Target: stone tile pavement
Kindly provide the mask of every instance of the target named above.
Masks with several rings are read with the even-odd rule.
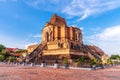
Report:
[[[57,68],[59,69],[55,68],[50,68],[46,67],[42,68],[38,66],[22,66],[8,65],[0,64],[0,80],[120,80],[120,66],[116,66],[104,69],[94,70],[86,70],[70,69],[65,69],[61,68],[63,69]]]

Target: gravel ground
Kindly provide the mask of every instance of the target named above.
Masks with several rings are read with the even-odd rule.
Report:
[[[37,66],[32,67],[30,66],[16,66],[4,65],[0,65],[0,80],[120,80],[120,66],[117,66],[109,68],[96,70],[85,70],[69,69],[64,69],[50,68],[44,67],[46,68],[41,68]]]

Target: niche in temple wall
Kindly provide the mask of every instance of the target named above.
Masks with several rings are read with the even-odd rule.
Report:
[[[81,40],[80,37],[81,39],[81,34],[80,30],[77,30],[75,34],[76,36],[76,41],[80,41]]]
[[[47,42],[51,41],[52,37],[52,32],[50,28],[49,27],[45,27],[43,30],[42,35],[42,42]]]

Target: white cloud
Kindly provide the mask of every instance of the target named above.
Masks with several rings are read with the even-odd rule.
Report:
[[[38,44],[38,42],[33,42],[35,43],[29,43],[25,45],[26,50],[27,48],[27,47],[31,45]]]
[[[82,27],[79,28],[82,30],[84,30],[84,28]]]
[[[91,37],[98,37],[100,39],[98,40],[111,41],[111,40],[114,41],[112,40],[116,41],[120,41],[120,26],[113,26],[115,27],[111,27],[106,29],[102,32],[100,34],[96,34]]]
[[[100,47],[108,54],[120,54],[120,25],[116,26],[115,26],[104,29],[101,33],[98,33],[91,36],[85,38],[86,41],[87,39],[87,42],[98,45]]]
[[[78,20],[82,20],[86,18],[91,15],[93,15],[97,13],[100,13],[110,10],[120,7],[119,2],[120,4],[120,0],[108,0],[110,1],[106,0],[73,0],[71,4],[69,6],[68,4],[66,8],[64,8],[63,12],[69,15],[76,16],[80,16],[82,17]]]
[[[68,4],[69,4],[69,0],[63,0],[65,1],[57,0],[23,0],[26,4],[35,8],[44,10],[49,11],[55,12],[58,11],[62,11],[63,8]]]
[[[2,44],[6,46],[6,47],[19,48],[26,48],[28,44],[35,43],[36,42],[37,43],[35,39],[31,37],[27,38],[22,38],[24,37],[20,38],[14,37],[8,35],[0,34],[0,44]]]
[[[41,34],[37,34],[32,37],[40,38],[43,36]]]
[[[0,35],[0,43],[6,46],[7,47],[11,47],[24,48],[25,41],[23,40],[24,41],[14,38],[15,37],[11,37],[4,35]]]
[[[40,9],[49,11],[56,12],[58,11],[62,13],[66,14],[71,17],[77,16],[79,17],[78,21],[81,20],[83,20],[89,16],[94,15],[98,15],[96,14],[102,13],[109,10],[115,9],[120,7],[120,0],[70,0],[72,1],[68,0],[62,0],[64,1],[58,0],[25,0],[24,2],[30,6]]]

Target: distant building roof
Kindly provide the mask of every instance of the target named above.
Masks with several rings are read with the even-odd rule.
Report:
[[[16,51],[20,49],[16,48],[6,48],[6,51],[10,52],[11,51],[15,52]]]
[[[19,57],[20,55],[20,53],[14,53],[14,56]]]

